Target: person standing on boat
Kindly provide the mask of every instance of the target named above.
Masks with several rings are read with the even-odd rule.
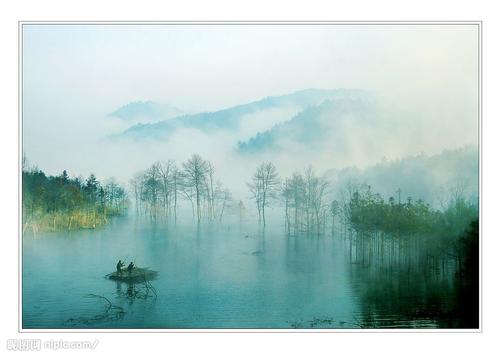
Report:
[[[133,262],[130,262],[127,268],[129,276],[131,275],[132,271],[132,270],[134,267],[134,266]]]
[[[122,273],[122,267],[124,267],[124,263],[120,260],[119,260],[116,266],[117,274],[119,277]]]

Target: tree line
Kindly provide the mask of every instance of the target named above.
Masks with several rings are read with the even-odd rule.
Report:
[[[117,183],[115,179],[111,179],[102,184],[92,173],[86,180],[80,177],[70,178],[66,170],[56,176],[51,176],[37,168],[23,168],[22,175],[22,215],[23,231],[30,229],[35,232],[39,230],[56,230],[65,229],[69,230],[81,228],[94,228],[107,223],[109,217],[124,214],[129,204],[127,191]]]
[[[447,277],[464,274],[471,254],[471,248],[476,242],[470,241],[479,237],[467,233],[478,220],[478,201],[467,199],[460,194],[453,194],[443,209],[435,209],[420,199],[415,201],[410,196],[402,201],[400,189],[396,190],[397,198],[391,197],[386,201],[378,194],[373,192],[369,185],[364,184],[357,187],[350,186],[345,190],[347,197],[340,205],[338,212],[341,217],[343,235],[349,244],[350,259],[366,267],[393,271],[397,270],[409,273],[426,271],[442,277]]]
[[[409,197],[403,201],[400,189],[396,190],[396,197],[391,197],[386,201],[367,184],[349,184],[341,190],[341,194],[333,194],[332,184],[327,178],[318,175],[309,167],[288,177],[281,178],[275,165],[270,162],[262,162],[255,170],[247,185],[258,216],[258,223],[265,228],[269,208],[274,206],[282,211],[284,231],[287,236],[308,237],[338,234],[349,246],[349,259],[354,263],[381,269],[405,268],[409,270],[432,270],[442,275],[452,272],[462,273],[470,244],[461,240],[463,233],[478,216],[477,202],[467,200],[458,193],[453,196],[442,209],[435,209],[423,201]],[[228,211],[239,211],[241,223],[245,208],[243,202],[234,200],[231,193],[218,179],[214,165],[195,153],[187,160],[178,165],[172,160],[154,163],[148,168],[136,174],[130,181],[130,193],[134,200],[137,215],[146,216],[152,220],[176,221],[181,201],[188,204],[194,221],[220,222]],[[128,193],[113,179],[101,184],[93,174],[86,179],[69,177],[65,170],[60,176],[47,176],[43,171],[36,169],[23,169],[23,228],[66,229],[93,227],[105,224],[110,216],[124,213],[129,205]]]
[[[422,200],[409,197],[402,199],[402,190],[395,188],[395,195],[386,200],[369,185],[350,182],[342,188],[340,194],[334,194],[330,182],[324,177],[317,175],[311,167],[281,179],[275,166],[269,162],[264,162],[256,168],[251,180],[247,184],[256,207],[259,223],[266,227],[266,208],[271,206],[280,207],[284,214],[284,228],[286,236],[310,237],[332,235],[338,234],[348,245],[349,260],[364,267],[385,270],[410,273],[423,271],[432,273],[443,278],[469,273],[471,256],[478,252],[478,236],[468,233],[478,222],[479,211],[477,199],[467,199],[460,189],[451,192],[448,200],[442,204],[441,210],[434,208]]]

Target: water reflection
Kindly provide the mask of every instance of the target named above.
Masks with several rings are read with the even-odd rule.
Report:
[[[351,276],[353,288],[356,294],[359,295],[361,312],[356,322],[362,328],[416,328],[479,328],[478,289],[473,290],[469,297],[463,292],[464,286],[463,280],[458,276],[445,276],[432,273],[423,273],[400,271],[382,272],[356,266],[352,268]]]
[[[103,229],[82,231],[38,234],[37,239],[27,234],[23,241],[23,328],[315,328],[408,327],[471,327],[472,323],[465,314],[476,315],[463,305],[470,300],[464,300],[463,285],[457,278],[444,279],[422,274],[385,273],[350,263],[344,242],[340,238],[288,236],[282,233],[282,226],[269,224],[265,230],[251,225],[188,225],[167,226],[159,222],[155,224],[130,218],[119,218]],[[104,277],[124,255],[136,260],[137,265],[157,270],[159,274],[150,286],[110,281]],[[109,304],[105,299],[91,303],[84,297],[90,294],[99,295],[108,299],[115,311],[122,310],[119,318],[110,317],[96,318]]]

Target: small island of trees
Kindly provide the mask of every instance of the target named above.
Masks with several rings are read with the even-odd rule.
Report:
[[[23,232],[30,230],[34,232],[43,231],[69,230],[87,228],[94,228],[106,224],[111,216],[123,215],[129,206],[129,202],[126,190],[113,179],[101,184],[92,173],[87,179],[79,178],[70,178],[66,170],[57,176],[49,176],[36,167],[28,168],[23,167],[22,176],[22,216]]]

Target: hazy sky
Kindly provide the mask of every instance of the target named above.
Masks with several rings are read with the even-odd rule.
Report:
[[[24,146],[30,161],[53,174],[67,167],[74,174],[87,174],[91,171],[104,175],[117,174],[111,167],[121,167],[120,157],[130,155],[122,148],[108,144],[99,146],[106,135],[119,129],[106,115],[126,103],[137,100],[151,100],[172,105],[191,112],[219,109],[259,99],[267,96],[284,94],[307,88],[359,88],[377,92],[392,109],[410,113],[408,120],[418,118],[435,126],[440,134],[448,132],[449,136],[442,145],[451,146],[477,142],[478,27],[470,25],[210,25],[23,25],[23,80]],[[140,148],[134,148],[133,154],[140,161]],[[152,162],[144,158],[143,167]],[[432,150],[438,150],[440,145],[432,145]],[[408,121],[409,128],[416,123]]]

